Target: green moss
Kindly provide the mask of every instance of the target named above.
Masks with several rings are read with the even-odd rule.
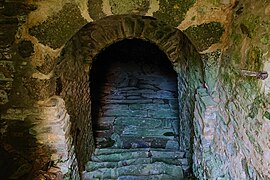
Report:
[[[124,0],[126,1],[120,0],[109,0],[111,8],[113,14],[129,14],[131,13],[144,15],[148,10],[150,5],[149,1],[145,0]]]
[[[269,36],[265,34],[266,35],[262,35],[262,38],[261,36],[260,42],[265,45],[267,45],[269,41]]]
[[[211,3],[212,3],[212,4],[217,6],[218,4],[219,6],[220,0],[206,0]]]
[[[154,17],[167,23],[173,26],[177,26],[183,21],[188,10],[193,6],[196,1],[197,0],[169,0],[171,1],[165,0],[160,0],[159,4],[160,4],[160,10],[154,13]]]
[[[241,39],[241,35],[237,33],[232,33],[231,38],[234,43],[240,43]]]
[[[264,114],[264,117],[269,120],[270,120],[270,112],[266,111]]]
[[[262,63],[262,54],[263,54],[261,49],[260,48],[256,46],[252,46],[248,51],[246,62],[246,68],[249,70],[259,71],[261,69]]]
[[[249,110],[249,115],[247,115],[251,118],[253,118],[257,115],[260,108],[264,108],[266,105],[267,104],[268,104],[267,100],[261,95],[256,97],[251,105],[251,106]]]
[[[257,34],[258,28],[259,28],[258,24],[260,23],[260,16],[257,16],[253,14],[251,14],[245,18],[242,22],[242,27],[245,27],[246,31],[244,32],[248,31],[249,33],[249,37],[251,38],[256,36]]]
[[[239,53],[240,51],[240,49],[236,48],[233,50],[232,57],[233,62],[231,63],[236,64],[237,64],[237,65],[241,63],[241,54]]]
[[[59,12],[51,16],[44,22],[36,26],[32,27],[29,31],[32,36],[36,36],[37,38],[40,42],[53,48],[58,48],[65,44],[65,42],[69,40],[81,27],[87,23],[87,21],[81,16],[79,8],[74,4],[70,3],[68,3],[64,5],[64,7]]]
[[[220,39],[224,32],[224,28],[222,24],[218,22],[210,22],[212,23],[203,24],[196,26],[192,26],[185,30],[184,32],[189,38],[198,50],[201,51],[208,49],[212,44],[218,43]]]
[[[103,1],[101,0],[88,0],[88,11],[90,15],[90,17],[94,20],[96,20],[101,19],[101,18],[106,16],[103,12],[102,7]]]

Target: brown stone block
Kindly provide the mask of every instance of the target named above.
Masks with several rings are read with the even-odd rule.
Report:
[[[15,39],[15,35],[17,31],[17,24],[0,24],[0,45],[8,45],[6,44],[10,45],[13,44],[13,43]]]
[[[13,62],[9,61],[0,61],[0,81],[12,81],[13,75],[14,71],[15,72],[13,64]]]
[[[29,95],[35,99],[37,100],[41,100],[46,99],[53,95],[54,95],[56,87],[55,79],[47,79],[43,80],[39,79],[30,78],[28,79],[23,79],[24,85],[28,91]]]
[[[12,55],[7,49],[6,51],[2,49],[0,49],[0,61],[3,60],[11,60],[12,59]]]

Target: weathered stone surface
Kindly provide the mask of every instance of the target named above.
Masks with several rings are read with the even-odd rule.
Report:
[[[56,61],[54,58],[49,56],[50,55],[45,55],[43,64],[42,65],[38,65],[36,68],[38,71],[46,75],[52,72],[55,67]]]
[[[0,17],[0,33],[1,31],[0,38],[0,45],[10,45],[14,43],[15,39],[15,35],[17,31],[18,26],[18,22],[17,18],[6,18]]]
[[[109,1],[111,8],[112,13],[116,15],[117,14],[137,14],[144,15],[147,11],[149,8],[149,1],[143,0],[129,0],[124,2],[120,0],[109,0]]]
[[[189,9],[190,8],[193,6],[196,1],[197,0],[190,0],[176,1],[174,0],[169,2],[165,0],[160,0],[159,5],[160,6],[158,11],[153,14],[153,16],[173,26],[176,26],[180,24],[184,19],[185,15]]]
[[[60,47],[64,45],[74,34],[79,29],[88,22],[81,16],[79,8],[74,4],[70,3],[66,3],[63,7],[58,13],[54,14],[51,16],[44,22],[29,29],[30,34],[38,38],[38,40],[42,43],[51,47],[55,49]]]
[[[26,3],[27,2],[11,1],[5,1],[3,5],[3,14],[6,16],[19,16],[26,15],[30,12],[35,10],[38,8],[35,5]]]
[[[95,171],[93,172],[85,173],[84,176],[85,179],[100,178],[116,178],[119,176],[132,175],[136,176],[136,175],[140,174],[140,176],[159,175],[165,173],[163,174],[168,174],[175,178],[178,177],[176,178],[182,179],[183,177],[183,173],[181,167],[178,166],[168,165],[161,163],[156,162],[158,163],[148,164],[143,164],[138,166],[134,165],[127,166],[114,169],[105,168],[100,170],[96,172]]]
[[[20,55],[24,58],[30,57],[34,51],[33,43],[30,41],[25,40],[21,41],[18,45],[18,51]]]
[[[103,1],[101,0],[88,0],[88,11],[92,19],[93,18],[95,20],[101,19],[101,18],[106,16],[103,11]]]
[[[8,96],[6,91],[2,90],[0,90],[0,104],[2,105],[7,103],[8,101]]]
[[[127,175],[131,175],[135,177],[140,177],[144,176],[145,179],[151,178],[156,176],[154,175],[159,175],[163,177],[177,178],[182,179],[184,175],[181,165],[186,165],[187,159],[183,158],[185,152],[174,151],[170,151],[162,149],[97,149],[96,153],[101,154],[92,157],[92,161],[89,161],[86,166],[86,171],[88,171],[84,173],[84,179],[99,178],[124,178],[123,176]],[[167,175],[169,176],[162,176]]]
[[[30,96],[37,100],[43,100],[48,98],[54,95],[56,89],[55,85],[55,79],[50,79],[46,80],[30,78],[25,78],[23,81],[26,88]]]
[[[196,26],[192,26],[185,30],[184,32],[189,38],[196,47],[198,51],[202,51],[208,49],[211,45],[219,42],[221,37],[222,36],[224,32],[224,28],[222,24],[218,22],[210,22],[212,23],[207,23]]]

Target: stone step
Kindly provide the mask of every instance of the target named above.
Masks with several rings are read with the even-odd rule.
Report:
[[[153,175],[164,175],[162,174],[168,175],[172,177],[174,177],[174,179],[182,179],[183,177],[183,171],[181,166],[171,165],[166,164],[162,162],[154,162],[156,163],[148,164],[144,164],[132,165],[124,166],[117,168],[100,168],[97,170],[89,172],[85,172],[83,175],[83,179],[87,180],[98,179],[116,179],[122,176],[136,176],[140,177],[143,176],[147,176],[149,177]]]
[[[94,154],[97,155],[103,155],[116,154],[130,152],[142,152],[140,151],[146,152],[150,151],[151,152],[160,152],[158,153],[166,152],[175,153],[175,152],[179,153],[183,158],[185,154],[185,152],[172,150],[159,148],[135,148],[125,149],[109,148],[100,148],[102,149],[96,148]]]
[[[171,159],[180,159],[184,158],[184,152],[176,151],[160,151],[150,150],[146,151],[147,150],[143,151],[127,152],[122,152],[110,154],[93,155],[91,159],[92,161],[99,162],[118,162],[124,160],[139,158],[159,158],[166,159],[164,158]]]
[[[86,164],[85,169],[88,172],[94,171],[100,168],[117,168],[130,165],[147,164],[151,164],[157,162],[161,162],[170,165],[185,166],[183,167],[188,166],[188,161],[186,158],[182,159],[178,159],[162,158],[138,158],[134,159],[122,160],[118,162],[96,162],[90,161]]]
[[[173,176],[165,174],[161,174],[159,175],[143,176],[121,176],[116,179],[118,180],[175,180],[177,179]],[[182,179],[178,179],[176,180],[180,180]]]

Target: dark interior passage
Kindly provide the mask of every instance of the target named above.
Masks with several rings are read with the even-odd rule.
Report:
[[[122,148],[140,148],[147,147],[173,149],[177,150],[179,146],[179,124],[177,82],[177,76],[165,54],[155,45],[148,42],[136,39],[125,40],[115,43],[107,48],[97,56],[93,64],[90,76],[92,105],[91,106],[93,127],[95,138],[97,148],[111,147]]]

